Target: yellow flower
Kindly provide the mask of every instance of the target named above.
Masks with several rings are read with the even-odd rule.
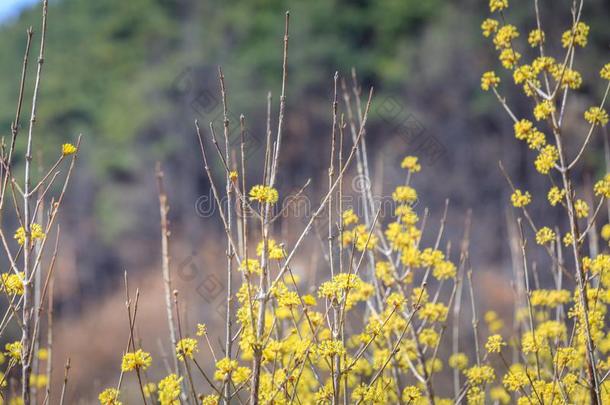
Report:
[[[30,224],[30,237],[31,243],[38,239],[44,239],[45,235],[40,224],[34,223]],[[24,245],[25,241],[26,235],[25,229],[23,227],[19,227],[16,231],[14,235],[14,239],[16,239],[19,245]]]
[[[492,382],[495,378],[495,374],[493,368],[489,366],[485,365],[479,366],[474,366],[466,370],[465,373],[469,383],[473,385],[480,385]]]
[[[523,368],[519,365],[512,365],[509,371],[503,378],[503,384],[507,390],[512,391],[517,391],[528,384],[529,382],[527,375],[523,370]]]
[[[484,91],[488,91],[491,87],[497,87],[497,86],[500,82],[500,78],[496,76],[495,72],[491,71],[488,71],[483,74],[481,78],[481,87]]]
[[[203,336],[207,334],[207,329],[206,324],[197,323],[197,330],[196,335],[199,336]]]
[[[562,36],[562,46],[567,49],[573,42],[575,46],[577,45],[583,47],[587,45],[587,39],[589,31],[589,26],[583,22],[578,22],[573,29],[565,31]]]
[[[66,143],[62,145],[62,155],[65,156],[71,155],[77,152],[77,148],[72,144],[70,143]]]
[[[594,186],[594,192],[596,196],[602,195],[602,196],[606,198],[610,198],[610,174],[607,174],[603,179],[598,181]]]
[[[229,175],[229,179],[233,182],[235,182],[238,178],[238,172],[236,171],[230,171]]]
[[[548,118],[556,109],[555,110],[555,105],[549,100],[543,100],[542,102],[536,105],[533,112],[536,119],[540,121],[541,120]]]
[[[498,21],[490,18],[486,18],[481,25],[483,36],[488,37],[498,29],[499,23]]]
[[[342,342],[338,340],[325,340],[320,343],[317,348],[317,352],[320,356],[327,357],[342,356],[346,354],[346,351],[344,347]]]
[[[218,405],[219,403],[219,396],[217,395],[207,395],[202,398],[202,402],[201,405]]]
[[[21,341],[16,341],[11,343],[7,343],[5,346],[6,351],[6,355],[13,360],[20,362],[21,360],[21,354],[22,348]]]
[[[496,386],[490,389],[490,398],[497,403],[505,404],[509,404],[511,401],[511,397],[503,387],[499,386]]]
[[[395,189],[392,195],[392,197],[395,201],[405,203],[414,203],[417,199],[417,194],[416,190],[411,187],[407,186],[400,186]]]
[[[518,37],[519,33],[514,25],[509,24],[501,27],[497,32],[493,40],[496,49],[511,48],[512,40]]]
[[[403,401],[408,403],[411,402],[415,401],[421,398],[422,396],[421,390],[418,387],[414,386],[408,386],[403,390],[402,395],[402,397]]]
[[[278,200],[279,196],[277,190],[273,187],[261,185],[256,185],[250,190],[249,197],[250,195],[250,200],[254,201],[258,201],[260,203],[264,203],[275,204]]]
[[[588,216],[589,214],[589,207],[587,203],[583,200],[579,199],[575,202],[574,207],[574,209],[578,218],[584,218]]]
[[[449,358],[448,363],[450,367],[456,369],[461,370],[465,369],[468,365],[469,360],[468,359],[467,355],[463,353],[453,353]]]
[[[154,383],[150,382],[145,384],[144,383],[143,390],[146,398],[151,398],[153,395],[157,390],[157,385]]]
[[[198,344],[196,340],[192,338],[184,338],[177,342],[176,347],[176,354],[179,360],[185,361],[185,356],[193,360],[193,356],[198,350]]]
[[[508,7],[508,0],[490,0],[489,5],[491,13],[492,12],[499,11],[504,9]]]
[[[421,170],[421,166],[418,162],[418,158],[414,156],[406,156],[401,163],[401,168],[410,170],[412,172],[418,172]]]
[[[248,260],[243,260],[238,270],[247,274],[260,274],[262,273],[262,269],[260,263],[257,259],[246,259]]]
[[[541,150],[535,161],[535,166],[538,172],[542,174],[548,174],[551,168],[553,168],[559,158],[559,155],[557,149],[554,145],[548,145],[541,149]]]
[[[183,377],[178,378],[176,374],[170,374],[159,382],[158,387],[158,398],[161,405],[180,405],[179,398],[181,391],[181,387],[180,387]]]
[[[532,122],[525,119],[523,119],[518,121],[514,124],[514,128],[515,136],[518,140],[526,140],[530,136],[531,132],[535,129]]]
[[[600,236],[605,240],[610,240],[610,224],[606,224],[602,226]]]
[[[37,353],[39,360],[44,361],[48,359],[48,349],[44,348],[40,348]]]
[[[597,107],[590,107],[584,114],[584,119],[592,125],[598,125],[605,126],[608,122],[609,118],[607,112],[603,108]]]
[[[433,348],[437,345],[440,339],[439,335],[434,329],[430,328],[426,328],[421,331],[418,337],[418,341],[423,345]]]
[[[11,273],[3,273],[0,277],[1,277],[0,284],[0,291],[5,291],[9,295],[23,295],[24,291],[24,283],[25,273],[21,272],[17,274]]]
[[[151,365],[152,359],[149,353],[145,352],[139,349],[135,352],[130,352],[126,353],[123,357],[121,366],[121,370],[125,372],[135,370],[145,370]]]
[[[238,367],[232,374],[232,380],[234,384],[239,385],[245,382],[249,379],[251,374],[251,370],[247,367]]]
[[[276,241],[272,239],[267,239],[267,250],[269,259],[274,260],[279,260],[285,257],[284,250],[281,245],[279,245]],[[264,241],[260,241],[257,246],[256,252],[258,256],[262,256],[264,244]]]
[[[435,278],[440,281],[452,278],[455,278],[456,274],[456,269],[455,265],[451,262],[447,261],[443,261],[436,264],[434,268],[432,273]]]
[[[558,187],[554,186],[549,190],[548,195],[548,200],[552,206],[554,206],[558,204],[558,203],[562,201],[565,195],[565,190],[561,189],[561,191]]]
[[[527,206],[531,201],[531,195],[527,190],[524,194],[521,190],[517,189],[512,193],[511,197],[511,201],[514,207],[519,208],[521,208]]]
[[[601,78],[606,80],[610,80],[610,63],[608,63],[604,65],[600,71],[600,76]]]
[[[513,74],[513,77],[515,84],[519,84],[523,83],[527,81],[533,81],[537,75],[531,65],[523,65],[516,68]],[[526,85],[526,89],[530,87]]]
[[[118,400],[119,395],[119,391],[117,389],[113,388],[107,388],[99,394],[98,398],[100,402],[101,405],[119,405],[123,404]]]
[[[343,226],[347,226],[358,223],[359,220],[357,215],[354,213],[353,209],[346,209],[342,214]]]
[[[513,69],[520,59],[521,58],[521,54],[515,51],[511,48],[507,48],[502,50],[499,56],[499,60],[501,61],[503,67],[507,69]]]
[[[541,228],[536,234],[536,242],[540,245],[544,245],[554,240],[556,236],[554,231],[553,231],[549,228],[545,226],[545,227]]]
[[[570,233],[566,233],[562,240],[565,247],[572,245],[574,243],[574,239],[572,234]]]
[[[216,362],[216,370],[214,376],[215,380],[223,381],[234,371],[238,369],[238,364],[237,360],[232,360],[226,357]]]
[[[545,35],[543,31],[539,29],[533,29],[529,34],[528,39],[528,43],[529,43],[531,47],[535,47],[543,43],[544,43]]]
[[[538,289],[531,292],[530,298],[530,302],[532,306],[541,306],[549,308],[553,308],[563,304],[567,304],[571,300],[570,292],[566,290],[548,290]]]
[[[507,346],[503,339],[501,335],[497,334],[490,336],[489,337],[485,345],[486,350],[490,353],[500,353],[502,349],[503,346]]]

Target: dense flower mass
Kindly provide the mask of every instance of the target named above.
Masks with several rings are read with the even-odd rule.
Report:
[[[153,338],[135,326],[135,310],[127,293],[130,328],[128,351],[122,356],[119,383],[98,393],[100,405],[119,405],[141,394],[142,402],[159,405],[242,403],[275,404],[438,404],[610,404],[610,332],[608,328],[610,297],[610,226],[607,207],[610,196],[610,179],[600,153],[588,154],[609,121],[604,99],[583,112],[587,125],[570,109],[585,104],[566,100],[584,83],[574,61],[588,41],[589,27],[574,8],[572,25],[558,38],[555,29],[543,31],[539,10],[524,39],[509,21],[508,0],[488,0],[491,16],[483,21],[480,28],[508,81],[502,85],[494,69],[483,73],[480,84],[486,100],[497,99],[509,118],[495,127],[522,143],[523,158],[501,167],[511,199],[505,205],[515,207],[504,216],[504,207],[492,207],[500,225],[493,227],[494,236],[508,234],[505,247],[512,259],[505,272],[481,274],[480,264],[470,258],[470,231],[477,221],[476,212],[465,217],[462,241],[454,242],[448,202],[444,211],[417,205],[420,160],[412,155],[393,159],[392,176],[401,176],[395,187],[364,188],[347,204],[345,178],[355,172],[368,176],[370,168],[363,135],[368,109],[349,99],[360,95],[357,86],[343,98],[349,109],[346,115],[335,102],[330,163],[322,200],[299,234],[273,210],[280,197],[274,186],[280,141],[269,138],[259,184],[245,186],[251,177],[232,144],[222,153],[226,191],[213,186],[215,197],[229,198],[219,207],[224,233],[217,253],[226,269],[210,268],[227,283],[224,299],[204,304],[203,315],[220,311],[227,321],[221,329],[215,320],[207,326],[191,318],[200,311],[185,311],[178,290],[172,292],[168,274],[167,230],[161,201],[164,284],[169,330],[170,350],[162,350],[164,374],[152,366],[152,356],[141,348]],[[17,244],[4,242],[5,250],[17,249],[15,256],[7,255],[7,267],[0,276],[0,291],[6,296],[9,308],[3,326],[15,318],[19,324],[44,307],[47,285],[34,285],[42,270],[40,249],[54,220],[43,215],[48,228],[28,221],[13,234]],[[50,366],[52,346],[40,348],[39,333],[44,320],[22,338],[6,344],[0,363],[7,362],[6,375],[0,373],[0,388],[10,385],[9,394],[28,383],[42,394],[51,380],[41,366]],[[36,370],[21,383],[12,368],[29,368],[33,358]],[[58,165],[77,152],[77,146],[64,143]],[[587,86],[578,96],[584,100],[598,94]],[[502,94],[505,86],[513,87],[526,97]],[[601,68],[600,78],[610,81],[610,63]],[[386,208],[375,200],[380,194],[391,195]],[[186,286],[208,294],[208,284]],[[597,180],[594,184],[578,181],[583,174]],[[584,136],[572,136],[581,126],[588,131]],[[585,159],[589,160],[584,170],[578,166]]]

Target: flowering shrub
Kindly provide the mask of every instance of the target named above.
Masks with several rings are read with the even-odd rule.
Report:
[[[422,170],[417,156],[406,156],[400,163],[405,179],[390,192],[395,205],[392,217],[381,216],[370,187],[358,189],[362,210],[343,206],[344,180],[354,165],[359,175],[370,177],[365,144],[372,89],[363,108],[357,82],[351,92],[342,85],[345,103],[339,107],[337,74],[334,80],[328,186],[321,202],[292,245],[278,239],[275,213],[281,195],[275,185],[280,162],[284,113],[289,20],[287,14],[282,83],[277,132],[268,131],[261,179],[251,185],[246,182],[243,121],[240,146],[233,149],[229,139],[226,90],[222,70],[219,75],[225,120],[220,143],[211,124],[212,155],[201,128],[195,123],[203,160],[225,231],[227,288],[225,337],[221,351],[209,338],[207,325],[198,324],[195,331],[182,324],[179,293],[170,289],[168,210],[162,171],[158,170],[165,300],[172,347],[167,374],[155,384],[147,374],[156,361],[134,335],[139,294],[127,298],[130,337],[120,365],[121,373],[116,386],[105,388],[97,397],[102,405],[120,405],[123,380],[134,376],[143,403],[176,404],[258,403],[383,404],[583,403],[596,404],[610,402],[610,334],[607,327],[607,307],[610,302],[610,255],[596,241],[610,239],[610,224],[597,226],[610,193],[610,173],[595,183],[591,191],[579,186],[574,171],[596,132],[609,122],[604,106],[610,87],[610,63],[600,69],[605,88],[603,100],[582,113],[589,128],[578,151],[567,150],[564,119],[569,93],[582,87],[582,76],[575,68],[576,49],[586,47],[589,27],[580,20],[582,7],[573,7],[573,23],[559,39],[549,38],[542,29],[536,0],[536,24],[521,47],[518,27],[507,23],[508,0],[489,0],[490,17],[481,24],[483,36],[490,38],[502,67],[506,69],[531,106],[531,117],[518,117],[500,90],[509,80],[491,70],[482,74],[481,89],[492,92],[513,122],[514,134],[534,155],[531,166],[548,180],[548,192],[523,191],[502,168],[512,191],[510,203],[520,216],[514,240],[522,255],[514,264],[515,315],[510,326],[493,311],[481,312],[476,303],[468,251],[469,217],[458,254],[444,240],[446,209],[437,229],[430,230],[429,218],[414,207],[419,198],[411,180]],[[45,195],[31,201],[35,191],[44,189],[57,177],[49,173],[32,188],[28,163],[25,170],[23,211],[12,251],[2,231],[0,235],[12,268],[0,277],[0,290],[11,303],[1,329],[16,318],[23,332],[21,340],[5,344],[6,374],[21,367],[21,401],[30,405],[32,391],[45,389],[48,396],[51,368],[44,374],[38,363],[48,361],[52,347],[40,348],[40,307],[34,309],[34,292],[44,301],[47,289],[34,276],[41,266],[42,255],[78,152],[78,144],[63,144],[52,172],[66,159],[72,159],[64,186],[45,221],[32,222]],[[327,219],[324,276],[312,295],[302,284],[292,265],[316,220]],[[554,224],[538,224],[529,207],[540,196],[564,218]],[[470,306],[473,328],[467,341],[459,327],[463,304]],[[14,194],[16,181],[10,169],[2,172],[0,207],[7,191]],[[224,168],[224,193],[208,167],[214,154]],[[548,266],[536,271],[529,257],[536,248],[548,256]],[[555,39],[565,51],[557,59],[547,54],[545,45]],[[426,231],[433,233],[434,244],[424,244]],[[51,259],[45,274],[48,282],[55,262]],[[30,127],[27,157],[31,157],[32,131]],[[213,365],[201,362],[204,355],[215,360]],[[36,358],[39,369],[32,371],[32,358]],[[10,168],[11,155],[1,157]],[[533,48],[537,55],[524,64]],[[18,256],[24,257],[23,266],[18,265]],[[7,385],[3,374],[0,386]]]

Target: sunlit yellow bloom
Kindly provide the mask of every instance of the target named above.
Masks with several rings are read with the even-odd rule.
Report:
[[[273,187],[262,185],[256,185],[249,191],[250,200],[259,202],[260,203],[264,203],[275,204],[278,200],[279,196],[277,190]]]
[[[4,291],[9,295],[23,295],[24,291],[24,284],[25,272],[19,272],[18,274],[12,273],[2,273],[0,277],[0,291]]]
[[[543,31],[539,29],[533,29],[529,34],[528,38],[528,42],[530,46],[535,47],[543,43],[545,38],[545,35]]]
[[[184,361],[186,357],[193,359],[193,355],[198,351],[198,344],[196,340],[192,338],[183,338],[177,342],[175,350],[177,355],[178,359]]]
[[[495,87],[500,83],[500,78],[496,76],[495,72],[491,71],[488,71],[483,74],[481,78],[481,87],[484,91],[488,91],[490,88]]]
[[[31,243],[38,239],[44,239],[45,235],[40,224],[34,223],[30,224],[30,237]],[[24,227],[19,227],[16,231],[14,237],[20,245],[24,245],[26,237],[26,233]]]
[[[71,155],[77,152],[77,148],[72,144],[70,143],[66,143],[62,145],[62,155],[65,156]]]
[[[449,366],[456,369],[461,370],[465,369],[468,365],[468,358],[466,354],[462,353],[455,353],[450,356],[448,362]]]
[[[130,352],[126,353],[123,357],[121,366],[121,370],[125,372],[135,370],[145,370],[152,364],[152,359],[149,353],[145,352],[139,349],[135,352]]]
[[[485,345],[486,350],[490,353],[497,353],[501,352],[503,346],[507,346],[503,339],[501,335],[497,334],[490,336],[489,337]]]
[[[588,216],[589,214],[589,207],[587,203],[583,200],[579,199],[574,203],[574,209],[577,217],[580,218],[584,218]]]
[[[584,119],[592,125],[598,125],[605,126],[608,122],[609,118],[607,112],[602,108],[595,106],[589,108],[584,114]]]
[[[353,209],[346,209],[342,214],[343,226],[347,226],[358,223],[359,220],[357,215],[354,213]]]
[[[517,189],[512,193],[511,197],[511,201],[514,207],[520,208],[523,207],[527,206],[531,201],[531,195],[527,190],[524,194],[521,190]]]
[[[561,202],[563,199],[565,195],[565,190],[561,189],[561,190],[556,186],[554,186],[549,190],[548,195],[548,200],[551,205],[554,206]]]
[[[508,0],[490,0],[489,5],[491,13],[492,12],[499,11],[504,9],[508,7]]]
[[[562,46],[567,49],[573,42],[575,46],[577,45],[583,47],[587,45],[587,39],[589,31],[589,26],[583,22],[578,22],[574,28],[566,31],[562,34]]]
[[[554,103],[549,100],[544,100],[536,105],[533,112],[536,119],[540,121],[540,120],[547,119],[556,109]]]
[[[418,172],[421,170],[421,166],[418,162],[418,158],[415,156],[406,156],[401,163],[401,168],[409,170],[412,172]]]
[[[7,343],[5,346],[6,351],[5,354],[11,359],[15,361],[20,362],[21,360],[21,354],[22,348],[21,341],[16,341],[11,343]]]
[[[518,37],[519,33],[514,25],[507,24],[501,27],[497,32],[493,40],[496,49],[510,48],[512,45],[512,40]]]
[[[490,18],[486,18],[481,25],[483,36],[488,37],[498,29],[499,23],[498,21]]]
[[[604,65],[600,71],[600,76],[601,78],[606,80],[610,80],[610,63],[608,63]]]
[[[224,381],[233,371],[237,370],[238,366],[238,362],[236,360],[232,360],[226,357],[216,362],[216,370],[214,376],[215,380]]]
[[[158,387],[158,398],[161,405],[178,405],[181,391],[181,384],[183,377],[179,377],[175,374],[170,374],[159,382]]]
[[[547,227],[542,227],[544,228],[539,229],[537,233],[536,234],[536,242],[540,245],[544,245],[554,240],[556,236],[554,231]]]
[[[119,391],[114,388],[107,388],[99,394],[98,398],[100,402],[101,405],[120,405],[123,403],[118,400],[119,395]]]
[[[550,170],[554,167],[559,157],[557,149],[554,145],[548,145],[541,149],[541,150],[535,161],[535,166],[538,172],[542,174],[548,174]]]

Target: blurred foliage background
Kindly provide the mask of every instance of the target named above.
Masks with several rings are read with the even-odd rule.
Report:
[[[504,220],[508,188],[496,165],[500,159],[523,188],[533,188],[541,182],[526,165],[525,153],[513,138],[510,122],[491,95],[479,91],[480,74],[492,65],[501,71],[491,44],[480,35],[480,23],[487,14],[487,2],[470,0],[322,0],[294,1],[264,0],[241,1],[231,0],[50,0],[48,38],[35,143],[42,152],[38,162],[49,166],[62,143],[83,134],[81,155],[62,218],[66,272],[72,276],[59,299],[59,314],[78,317],[86,303],[102,301],[121,282],[125,268],[132,274],[155,274],[159,264],[158,209],[154,176],[154,161],[162,161],[167,175],[174,242],[186,244],[185,252],[196,249],[220,234],[219,224],[196,215],[196,198],[209,192],[194,132],[194,119],[221,127],[217,66],[222,65],[227,80],[231,124],[234,129],[241,113],[246,116],[249,136],[263,140],[267,91],[272,91],[275,123],[281,80],[281,52],[285,10],[291,11],[286,130],[280,190],[284,195],[312,177],[312,195],[324,189],[331,116],[332,77],[336,70],[350,83],[353,66],[364,89],[376,87],[368,135],[370,157],[381,195],[397,183],[400,159],[407,154],[420,154],[427,166],[416,182],[423,205],[430,207],[433,217],[440,215],[446,197],[451,199],[449,238],[458,241],[466,209],[473,208],[472,261],[482,271],[506,272],[509,257]],[[9,137],[28,25],[35,27],[32,62],[38,51],[40,9],[35,6],[0,24],[0,135]],[[599,99],[602,90],[596,79],[599,68],[608,61],[610,2],[594,0],[585,3],[583,20],[592,25],[588,48],[578,52],[576,68],[582,72],[585,85],[572,99],[578,112]],[[560,52],[560,34],[570,26],[570,1],[540,1],[550,52]],[[432,159],[399,131],[405,119],[415,122],[425,136],[441,145],[444,152]],[[525,34],[534,27],[533,1],[513,0],[508,16]],[[590,150],[584,176],[593,177],[603,170],[601,138]],[[582,115],[567,117],[575,144],[584,133]],[[530,114],[530,107],[515,93],[509,93],[518,114]],[[263,148],[254,148],[250,160],[256,168]],[[17,145],[23,157],[24,138]],[[502,80],[511,81],[510,75],[503,71]],[[174,257],[178,265],[184,256]]]

